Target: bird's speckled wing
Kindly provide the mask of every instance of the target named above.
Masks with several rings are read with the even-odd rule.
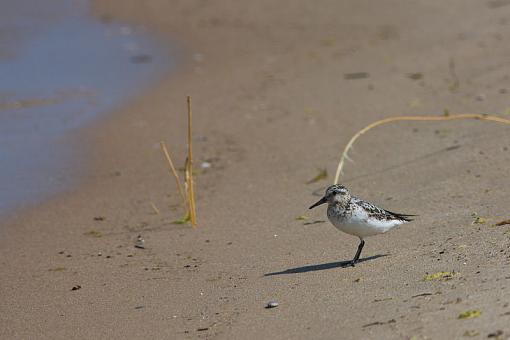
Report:
[[[367,213],[369,217],[371,217],[382,220],[400,220],[408,222],[413,220],[408,217],[416,216],[417,215],[412,215],[396,213],[380,208],[370,203],[355,197],[351,197],[351,204],[354,204],[360,207]]]

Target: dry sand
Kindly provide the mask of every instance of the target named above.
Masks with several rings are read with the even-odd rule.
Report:
[[[94,2],[93,14],[143,25],[181,47],[181,70],[74,138],[77,147],[88,149],[87,174],[78,188],[26,211],[18,212],[0,224],[1,279],[0,338],[112,338],[341,339],[443,339],[510,335],[510,225],[493,227],[493,223],[509,218],[508,201],[510,150],[509,127],[486,122],[406,123],[376,129],[359,140],[342,180],[355,194],[391,210],[421,215],[415,222],[367,240],[363,256],[368,259],[354,268],[341,268],[341,261],[352,258],[358,240],[320,222],[326,219],[324,209],[306,210],[332,178],[306,185],[320,167],[334,173],[342,147],[357,130],[377,119],[392,115],[441,114],[445,108],[454,113],[504,113],[509,107],[510,4],[506,1],[268,1],[167,1],[103,0]],[[185,95],[194,97],[195,167],[208,160],[213,166],[196,177],[199,228],[169,223],[180,217],[179,198],[172,178],[168,175],[157,141],[164,139],[178,164],[183,164],[185,152]],[[450,280],[423,281],[425,275],[442,271],[456,272]],[[471,310],[482,311],[479,317],[459,320],[459,313]],[[139,233],[145,238],[147,249],[135,249],[133,243]],[[366,72],[369,78],[345,79],[345,73]],[[484,224],[472,224],[474,212],[488,219]],[[278,308],[264,309],[264,303],[273,299],[279,302]],[[294,219],[303,213],[311,216],[307,222]],[[162,213],[152,212],[151,201]]]

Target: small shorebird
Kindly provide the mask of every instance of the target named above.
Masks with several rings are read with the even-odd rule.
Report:
[[[327,188],[324,197],[308,208],[312,209],[324,203],[328,203],[327,216],[331,223],[338,229],[346,233],[356,236],[361,240],[354,258],[348,263],[353,267],[358,261],[365,242],[363,238],[383,233],[398,225],[412,221],[409,217],[416,216],[414,215],[395,213],[382,209],[370,203],[355,197],[351,196],[347,188],[341,185],[336,184]]]

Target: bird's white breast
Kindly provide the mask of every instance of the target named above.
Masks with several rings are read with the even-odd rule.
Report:
[[[369,215],[365,210],[358,206],[354,206],[352,211],[348,214],[336,206],[329,206],[327,212],[328,218],[333,225],[338,229],[346,233],[362,238],[383,233],[398,225],[404,223],[403,221],[397,220],[378,219]]]

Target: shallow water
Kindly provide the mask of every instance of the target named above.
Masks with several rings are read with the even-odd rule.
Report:
[[[170,48],[156,43],[142,28],[98,21],[87,14],[89,4],[85,1],[31,0],[6,1],[0,0],[2,11],[0,15],[0,214],[24,205],[33,203],[70,187],[76,179],[72,170],[73,164],[80,156],[68,141],[73,132],[113,109],[123,101],[157,80],[159,76],[174,67]]]

